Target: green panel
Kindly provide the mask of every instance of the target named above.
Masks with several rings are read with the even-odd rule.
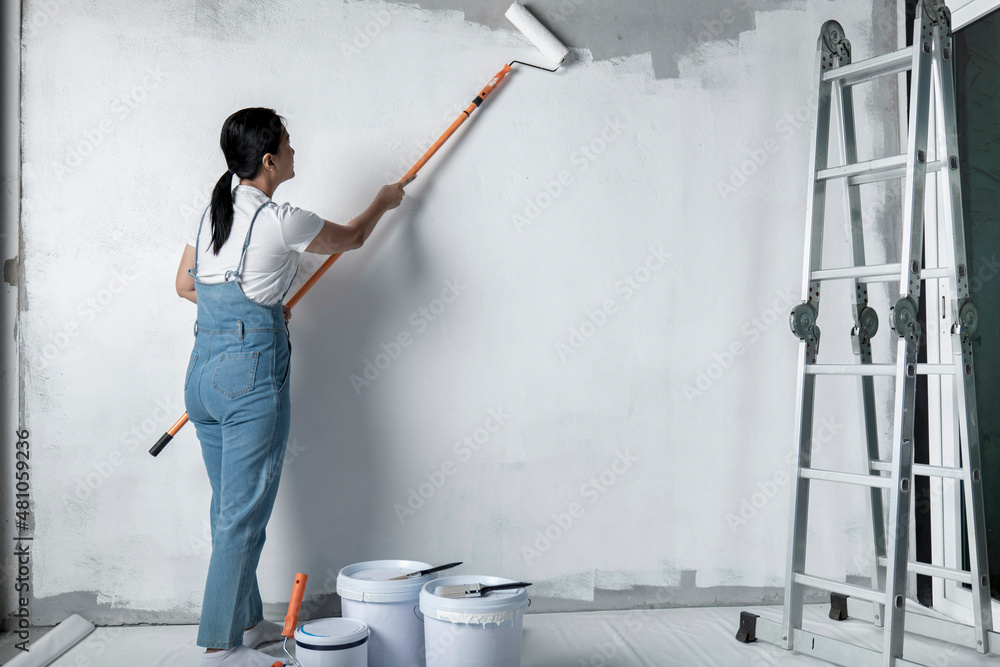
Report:
[[[962,170],[963,204],[973,299],[981,314],[978,339],[974,343],[975,372],[985,499],[985,509],[992,594],[1000,598],[1000,12],[993,13],[956,33],[956,78],[958,113],[957,118]]]

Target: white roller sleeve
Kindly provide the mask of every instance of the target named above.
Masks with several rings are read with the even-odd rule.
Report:
[[[569,52],[567,48],[526,9],[515,1],[509,8],[505,15],[542,53],[546,59],[555,65],[561,64]]]
[[[64,653],[73,647],[94,630],[95,626],[81,616],[74,614],[66,619],[40,638],[30,643],[28,652],[21,652],[11,660],[6,663],[6,667],[45,667],[54,661]]]

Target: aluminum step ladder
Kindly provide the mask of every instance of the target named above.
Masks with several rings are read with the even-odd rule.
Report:
[[[802,303],[793,308],[789,324],[799,339],[796,435],[799,450],[793,479],[783,614],[780,622],[743,611],[738,639],[747,642],[758,639],[848,667],[918,665],[903,659],[904,629],[987,652],[994,637],[987,563],[971,338],[976,332],[979,314],[971,300],[965,248],[957,138],[950,13],[941,0],[922,0],[917,3],[913,47],[853,64],[850,44],[836,20],[824,23],[818,42],[816,73],[819,94],[808,197]],[[810,486],[815,482],[861,487],[867,496],[872,528],[872,588],[819,577],[805,572]],[[955,479],[963,482],[970,571],[913,562],[908,558],[914,475]],[[867,474],[819,469],[811,466],[816,377],[823,375],[851,375],[860,377]],[[912,70],[906,154],[858,162],[852,86]],[[951,375],[960,437],[961,467],[914,465],[913,437],[917,375]],[[860,185],[903,178],[903,212],[900,262],[877,265],[866,265]],[[854,282],[852,348],[857,359],[851,364],[818,364],[820,333],[817,323],[822,283],[846,279]],[[951,306],[952,363],[917,363],[922,330],[917,313],[922,280],[945,279]],[[945,620],[906,600],[907,572],[954,580],[972,587],[975,626]],[[831,618],[864,617],[883,629],[882,649],[876,650],[802,629],[804,593],[807,588],[831,593]],[[826,187],[832,180],[845,182],[850,222],[849,243],[854,265],[840,268],[822,268]],[[923,268],[925,184],[930,173],[946,202],[942,224],[950,246],[944,249],[951,259],[947,268]],[[896,363],[874,363],[871,342],[878,329],[879,317],[868,301],[868,282],[898,282],[900,291],[888,317],[896,339]],[[875,376],[894,376],[895,386],[891,460],[880,460],[874,384]],[[833,106],[845,164],[830,167],[830,136]],[[931,158],[928,145],[933,78],[936,144]]]

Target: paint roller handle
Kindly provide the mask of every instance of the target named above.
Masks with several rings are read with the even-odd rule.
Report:
[[[494,90],[511,70],[510,64],[506,64],[490,81],[468,107],[462,111],[453,123],[417,161],[403,177],[403,181],[415,175],[465,121],[483,102]]]
[[[148,452],[153,456],[157,456],[162,450],[172,439],[176,434],[187,422],[189,417],[186,411],[164,434],[154,445]]]
[[[294,633],[298,623],[298,617],[306,585],[308,579],[308,575],[297,572],[283,630],[281,634],[287,638],[294,638]]]
[[[500,70],[480,93],[478,97],[477,97],[480,101],[477,106],[490,95],[511,70],[511,64],[505,64],[503,68]]]
[[[398,184],[406,186],[423,166],[452,135],[471,114],[495,89],[511,70],[511,64],[505,64],[503,68],[499,71],[481,91],[475,99],[400,180]],[[291,309],[319,279],[339,258],[344,253],[338,253],[329,257],[294,295],[284,304]],[[157,456],[188,421],[187,412],[156,442],[149,452],[153,457]]]

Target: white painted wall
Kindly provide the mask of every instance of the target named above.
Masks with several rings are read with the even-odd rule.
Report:
[[[671,603],[683,591],[723,603],[762,598],[783,582],[797,344],[785,322],[799,291],[816,34],[835,12],[861,57],[874,55],[870,2],[774,2],[738,40],[703,44],[681,60],[679,79],[657,80],[647,55],[595,62],[584,49],[556,76],[519,68],[414,183],[403,206],[388,217],[367,247],[344,258],[297,308],[292,322],[294,423],[284,475],[259,574],[266,603],[286,601],[295,571],[311,573],[310,597],[334,590],[327,573],[358,560],[395,557],[468,563],[463,570],[533,580],[534,610]],[[58,622],[73,605],[110,620],[194,620],[198,613],[208,558],[208,485],[191,426],[155,460],[145,451],[183,410],[181,387],[196,309],[173,294],[174,273],[187,231],[224,167],[216,141],[224,117],[245,105],[273,106],[287,118],[299,174],[274,196],[340,221],[359,211],[384,181],[397,178],[506,60],[538,58],[519,33],[467,23],[460,14],[378,2],[299,2],[278,8],[183,2],[29,2],[24,50],[24,299],[20,315],[27,426],[35,444],[35,621]],[[863,497],[816,493],[810,562],[820,574],[863,574]],[[830,429],[818,457],[830,465],[861,465],[853,385],[842,382],[816,414]],[[880,122],[895,122],[894,95],[858,96],[863,153],[885,154]],[[826,294],[824,352],[849,360],[849,309],[842,293]],[[350,380],[405,332],[413,341],[358,393]],[[842,225],[829,234],[830,264],[847,263]],[[435,300],[456,283],[461,294],[445,307]],[[423,491],[422,506],[398,511]],[[479,437],[478,452],[459,442]]]

